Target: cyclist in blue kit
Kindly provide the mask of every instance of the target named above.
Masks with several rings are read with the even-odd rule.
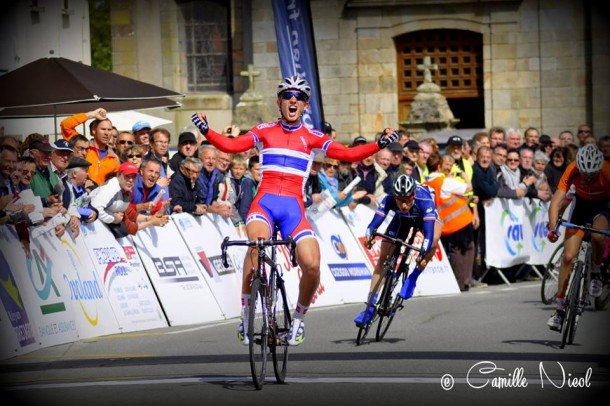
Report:
[[[386,235],[404,240],[409,237],[408,243],[412,243],[417,231],[421,231],[423,235],[422,249],[423,253],[418,259],[415,269],[407,277],[399,295],[404,299],[409,299],[413,294],[417,279],[426,267],[436,250],[440,237],[442,226],[439,219],[432,193],[427,186],[419,184],[411,178],[405,175],[400,175],[393,183],[392,194],[386,196],[376,211],[374,216],[366,231],[367,245],[371,244],[373,234],[383,222],[390,211],[396,213],[387,228]],[[370,289],[374,288],[382,272],[386,259],[393,253],[394,245],[389,241],[382,239],[379,259],[372,274]],[[362,311],[354,320],[358,328],[363,322],[368,322],[373,314],[375,308],[371,307],[366,311]],[[373,304],[379,299],[374,297]]]

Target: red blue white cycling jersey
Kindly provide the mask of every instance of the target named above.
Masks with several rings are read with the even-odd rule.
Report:
[[[307,236],[315,236],[304,214],[303,195],[304,187],[309,174],[315,153],[321,150],[330,158],[353,162],[361,160],[377,152],[380,148],[374,143],[348,148],[337,142],[321,132],[309,129],[303,125],[289,126],[279,121],[259,124],[251,129],[245,134],[235,138],[229,138],[210,130],[205,137],[220,150],[228,153],[243,152],[255,147],[259,150],[261,178],[257,193],[248,214],[247,223],[254,220],[266,221],[272,234],[272,225],[277,223],[283,236],[291,235],[295,241]]]

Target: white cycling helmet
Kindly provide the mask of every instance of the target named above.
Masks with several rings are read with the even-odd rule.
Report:
[[[311,95],[311,89],[309,83],[304,79],[296,75],[284,78],[279,84],[277,88],[277,96],[279,97],[281,93],[287,90],[297,90],[303,92],[307,97],[309,99]]]
[[[601,169],[603,165],[604,159],[603,154],[597,146],[592,144],[587,144],[579,149],[576,156],[576,161],[577,167],[579,171],[582,175],[590,175],[598,173]]]
[[[400,175],[393,183],[393,193],[395,197],[409,198],[413,196],[415,193],[416,188],[416,184],[414,180],[410,177],[406,175]]]

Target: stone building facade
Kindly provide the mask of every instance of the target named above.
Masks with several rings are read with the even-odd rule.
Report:
[[[404,66],[417,63],[427,51],[435,52],[435,64],[443,61],[443,53],[456,46],[473,54],[458,61],[459,66],[446,65],[444,72],[434,72],[432,80],[448,91],[447,98],[457,118],[463,120],[471,115],[483,127],[500,126],[524,129],[533,126],[552,136],[565,129],[575,131],[579,124],[590,123],[596,135],[608,134],[610,103],[610,40],[607,11],[590,1],[568,0],[484,0],[476,1],[441,0],[310,0],[325,120],[333,124],[341,141],[348,142],[359,134],[369,138],[384,127],[396,127],[406,119],[415,84],[423,82],[423,74],[417,78]],[[213,128],[220,129],[234,121],[234,107],[248,87],[248,78],[239,75],[250,63],[257,69],[256,88],[267,103],[271,112],[276,113],[275,88],[281,76],[270,0],[225,1],[229,13],[230,61],[230,84],[226,90],[189,91],[181,2],[169,0],[111,0],[114,72],[172,89],[187,95],[181,109],[154,113],[174,121],[173,135],[189,124],[188,118],[194,110],[205,110]],[[451,41],[464,33],[473,34],[474,42],[456,45]],[[463,87],[451,72],[464,72]],[[436,49],[429,49],[426,38],[434,38]],[[476,67],[465,66],[472,58],[480,62]],[[201,8],[212,2],[200,2]]]

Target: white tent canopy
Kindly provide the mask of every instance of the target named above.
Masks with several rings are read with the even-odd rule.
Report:
[[[54,127],[54,118],[50,117],[38,118],[0,119],[0,126],[4,126],[4,134],[16,136],[23,140],[27,135],[35,132],[45,135],[49,135],[50,139],[54,139],[56,133],[61,134],[59,126],[61,121],[68,116],[61,116],[57,118],[57,128],[55,132]],[[139,121],[146,121],[150,124],[152,128],[163,125],[172,123],[172,121],[136,111],[124,111],[122,112],[114,112],[108,113],[108,117],[119,131],[131,131],[132,125]],[[85,135],[89,137],[88,121],[85,126],[86,130]],[[83,129],[79,129],[79,132],[83,133]]]

